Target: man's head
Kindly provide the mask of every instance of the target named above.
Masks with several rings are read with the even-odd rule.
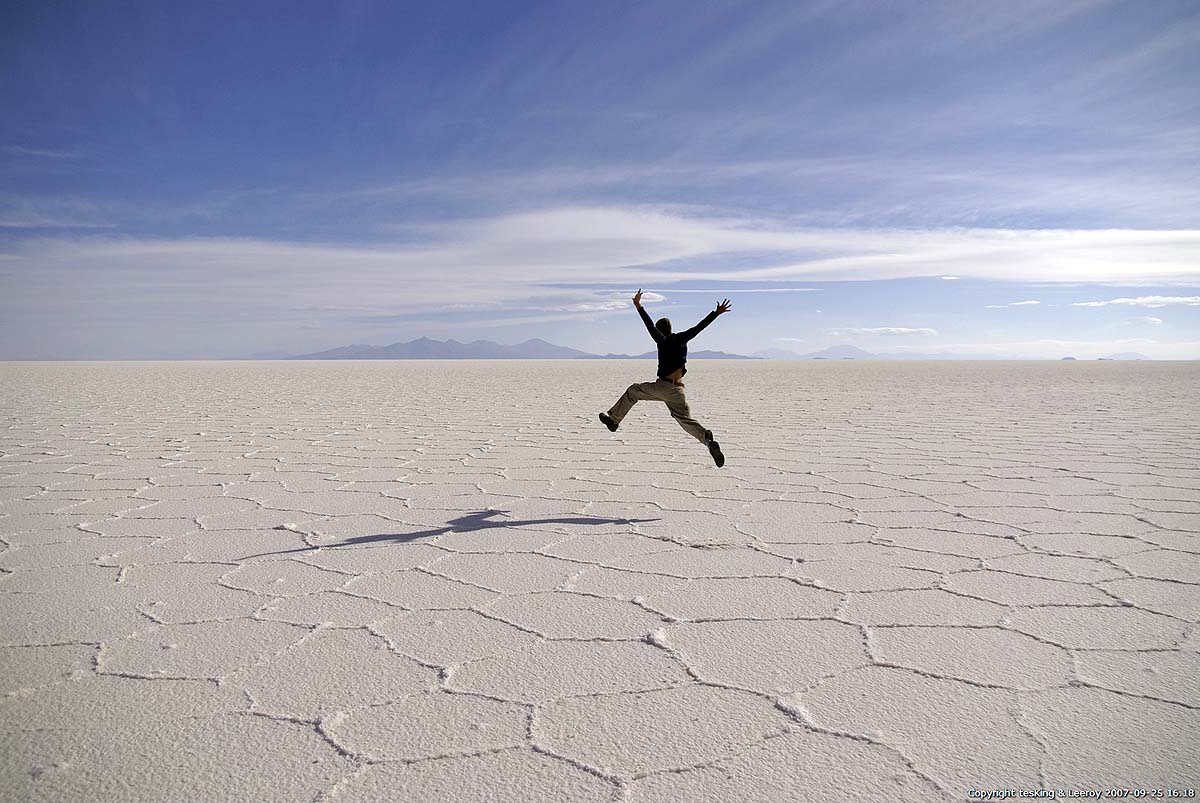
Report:
[[[664,336],[669,336],[672,332],[671,322],[670,322],[669,318],[664,317],[656,321],[655,326],[658,331]]]

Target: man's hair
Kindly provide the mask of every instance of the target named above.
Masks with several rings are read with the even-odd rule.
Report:
[[[670,319],[665,317],[656,321],[655,326],[662,335],[669,336],[672,332],[672,328]]]

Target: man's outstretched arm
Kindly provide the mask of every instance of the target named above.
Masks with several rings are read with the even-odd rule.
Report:
[[[703,320],[693,327],[680,333],[680,337],[686,341],[694,337],[721,315],[729,311],[731,307],[731,302],[726,299],[717,305],[716,309],[708,314]]]
[[[664,339],[662,334],[657,330],[648,314],[641,305],[642,290],[640,288],[633,298],[633,302],[637,310],[649,333],[656,343],[660,343]]]

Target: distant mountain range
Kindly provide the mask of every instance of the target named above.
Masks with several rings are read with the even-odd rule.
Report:
[[[636,355],[609,353],[600,355],[554,344],[538,338],[511,345],[482,340],[465,343],[452,339],[443,341],[423,337],[415,340],[382,346],[355,344],[303,355],[288,355],[278,352],[268,352],[253,355],[247,359],[330,360],[499,359],[653,359],[657,357],[655,349]],[[837,345],[814,352],[803,354],[783,349],[774,348],[757,351],[750,355],[745,355],[709,350],[690,351],[689,356],[694,359],[836,360],[902,360],[995,359],[994,355],[969,355],[949,353],[872,353],[852,345]],[[1126,352],[1101,358],[1105,360],[1145,360],[1150,358],[1134,352]]]
[[[485,340],[463,343],[453,339],[441,341],[423,337],[409,342],[399,342],[384,346],[355,344],[314,353],[285,357],[284,359],[334,360],[341,359],[365,360],[380,359],[652,359],[657,358],[657,351],[649,351],[638,355],[612,354],[599,355],[553,344],[541,339],[532,339],[513,345],[502,344]],[[747,356],[716,351],[699,350],[690,352],[688,356],[698,359],[754,359]]]

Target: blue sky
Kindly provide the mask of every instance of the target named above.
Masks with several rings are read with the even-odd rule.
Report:
[[[532,337],[594,351],[641,351],[649,346],[627,299],[643,286],[651,311],[689,324],[726,296],[735,306],[696,346],[744,352],[780,347],[804,352],[844,342],[872,350],[1043,357],[1136,351],[1161,358],[1200,358],[1200,9],[1194,2],[1055,2],[244,3],[5,3],[0,22],[0,358],[207,358],[433,337],[517,342]]]

